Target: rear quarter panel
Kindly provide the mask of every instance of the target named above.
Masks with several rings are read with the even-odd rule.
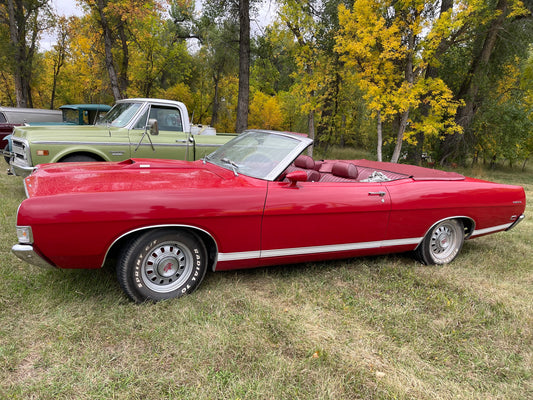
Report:
[[[525,194],[523,188],[517,186],[494,183],[470,178],[458,181],[415,181],[411,179],[392,182],[387,185],[392,203],[389,225],[387,235],[389,239],[398,238],[418,237],[422,238],[433,225],[441,220],[453,217],[466,217],[474,221],[476,231],[482,230],[512,223],[516,217],[523,213],[525,208]]]

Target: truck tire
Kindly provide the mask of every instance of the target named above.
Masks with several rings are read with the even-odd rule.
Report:
[[[86,155],[72,155],[66,157],[59,161],[62,162],[94,162],[99,161],[94,157]]]

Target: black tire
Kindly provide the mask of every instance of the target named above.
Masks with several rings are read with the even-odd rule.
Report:
[[[97,159],[91,156],[85,155],[72,155],[66,157],[59,162],[94,162],[98,161]]]
[[[456,219],[449,219],[441,222],[432,227],[416,250],[415,250],[417,258],[423,263],[427,265],[440,265],[449,263],[454,260],[460,251],[464,242],[465,235],[463,222]]]
[[[135,302],[140,303],[147,301],[157,301],[180,297],[194,291],[202,281],[207,269],[207,253],[203,242],[193,234],[182,230],[160,229],[145,233],[128,244],[122,253],[117,265],[117,276],[119,284],[129,298]]]

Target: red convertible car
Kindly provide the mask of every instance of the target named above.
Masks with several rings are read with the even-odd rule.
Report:
[[[113,163],[102,162],[40,165],[25,181],[27,197],[20,205],[17,218],[18,244],[11,248],[15,255],[31,264],[61,268],[100,268],[107,259],[116,259],[118,280],[125,293],[135,302],[154,301],[181,296],[197,288],[208,269],[224,270],[366,255],[411,251],[425,264],[443,264],[451,262],[457,255],[466,239],[511,229],[522,219],[526,201],[524,188],[468,178],[459,174],[412,166],[361,160],[338,160],[316,161],[302,154],[312,141],[306,137],[288,133],[256,130],[243,133],[202,160],[191,162],[170,160],[136,159]]]

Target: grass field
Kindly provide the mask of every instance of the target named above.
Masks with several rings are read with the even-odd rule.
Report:
[[[138,306],[129,302],[119,288],[112,270],[84,271],[47,271],[23,263],[9,252],[16,239],[14,228],[17,206],[25,197],[21,179],[0,173],[0,399],[438,399],[533,399],[533,229],[531,200],[526,209],[527,218],[514,230],[468,241],[454,263],[441,267],[423,267],[407,254],[294,265],[233,272],[209,273],[197,292],[182,299]],[[529,199],[533,198],[533,173],[507,170],[492,171],[478,170],[461,171],[481,178],[524,185]]]

